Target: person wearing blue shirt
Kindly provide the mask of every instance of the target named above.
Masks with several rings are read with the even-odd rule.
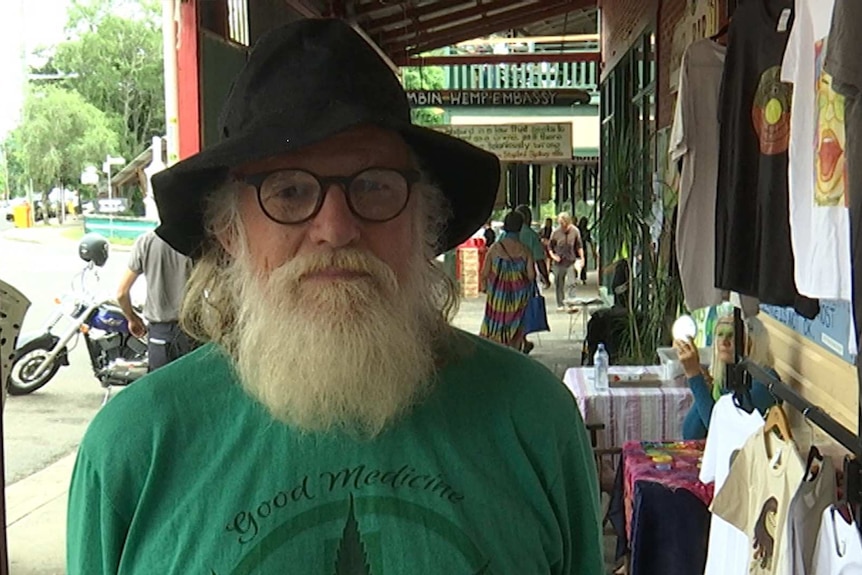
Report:
[[[519,239],[529,250],[534,260],[543,288],[547,289],[550,285],[549,273],[546,262],[545,254],[545,250],[539,235],[531,226],[532,220],[532,210],[526,205],[523,204],[516,207],[515,211],[521,214],[524,219],[524,224],[519,235]]]
[[[698,349],[693,341],[675,341],[674,345],[683,368],[688,385],[694,397],[694,402],[683,422],[682,434],[684,440],[706,438],[714,405],[721,396],[732,391],[726,386],[727,366],[735,363],[734,325],[732,316],[728,315],[721,318],[716,322],[713,340],[712,374],[705,373],[700,363]],[[754,380],[750,392],[750,405],[742,407],[755,408],[762,414],[775,403],[775,399],[761,382]],[[749,333],[747,346],[750,358],[755,349],[760,349],[764,346],[757,346],[753,334]],[[749,326],[752,327],[757,320],[749,319]],[[759,358],[754,358],[758,363],[762,363]],[[771,369],[771,374],[776,375]]]

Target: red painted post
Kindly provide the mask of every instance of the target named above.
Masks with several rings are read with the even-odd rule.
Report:
[[[180,3],[179,43],[177,57],[178,79],[178,114],[179,158],[184,159],[199,152],[201,147],[199,45],[198,0],[188,0]]]

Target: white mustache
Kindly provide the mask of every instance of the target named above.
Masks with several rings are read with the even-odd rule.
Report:
[[[305,278],[316,273],[330,271],[361,274],[366,275],[382,289],[389,293],[394,293],[398,288],[398,282],[392,269],[384,262],[372,254],[368,252],[351,248],[306,255],[297,256],[279,267],[271,271],[266,283],[270,286],[289,287],[298,287]]]

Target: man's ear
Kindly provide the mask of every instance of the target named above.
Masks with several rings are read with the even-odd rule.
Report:
[[[223,229],[216,234],[216,239],[225,251],[233,258],[237,257],[239,249],[239,244],[240,238],[238,238],[235,229]]]

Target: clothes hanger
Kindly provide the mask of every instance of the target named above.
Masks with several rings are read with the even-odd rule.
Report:
[[[741,372],[737,365],[732,366],[727,366],[728,369],[732,369],[734,374],[731,378],[732,399],[735,406],[739,409],[749,414],[753,412],[755,408],[751,396],[751,375],[746,371]]]
[[[776,431],[784,441],[788,441],[792,439],[789,422],[786,414],[780,405],[776,403],[767,413],[763,432]]]
[[[818,477],[824,460],[823,456],[816,445],[812,444],[809,451],[805,469],[804,482],[814,481]]]
[[[823,466],[824,457],[817,446],[815,445],[816,433],[815,428],[808,416],[812,409],[810,405],[802,411],[803,420],[809,428],[810,447],[805,468],[804,482],[814,481],[818,476]]]
[[[733,404],[739,409],[749,414],[753,413],[755,407],[752,400],[750,389],[751,388],[744,384],[738,389],[734,390],[733,395]]]
[[[855,518],[852,504],[848,501],[842,498],[842,500],[836,503],[834,507],[846,524],[851,525],[855,524]]]
[[[709,39],[713,41],[717,41],[728,34],[730,26],[733,20],[732,15],[723,26],[719,29],[717,33],[709,38]]]
[[[717,33],[709,38],[709,39],[713,41],[717,41],[728,33],[729,29],[730,21],[728,21],[725,25],[721,27]]]

